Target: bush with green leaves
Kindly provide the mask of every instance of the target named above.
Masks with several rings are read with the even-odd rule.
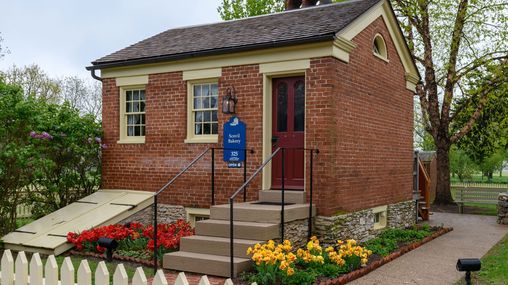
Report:
[[[390,228],[383,231],[376,237],[364,243],[365,248],[369,249],[374,253],[382,256],[386,256],[397,249],[400,245],[405,244],[409,244],[413,242],[421,240],[427,236],[431,235],[432,231],[428,225],[416,226],[416,225],[407,229],[395,228]]]
[[[23,203],[33,206],[32,213],[37,217],[50,213],[97,190],[100,183],[101,166],[100,161],[101,149],[107,146],[101,143],[101,125],[90,115],[81,116],[78,110],[65,103],[61,105],[50,103],[32,96],[25,97],[21,88],[0,81],[0,236],[14,229],[16,225],[16,205]]]

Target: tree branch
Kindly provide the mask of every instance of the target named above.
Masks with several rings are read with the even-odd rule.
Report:
[[[454,27],[452,34],[451,44],[448,63],[447,64],[447,73],[445,86],[444,91],[444,95],[441,112],[441,120],[447,124],[450,122],[449,114],[450,112],[450,108],[453,96],[454,86],[457,81],[456,74],[456,69],[458,54],[460,47],[461,40],[468,6],[468,0],[461,0],[458,7]]]
[[[502,84],[506,82],[506,77],[503,73],[500,75],[495,77],[485,84],[488,86],[477,95],[480,96],[479,102],[476,109],[466,124],[457,132],[450,138],[451,143],[455,143],[456,142],[470,131],[479,117],[488,99],[488,94],[493,90],[497,88]]]

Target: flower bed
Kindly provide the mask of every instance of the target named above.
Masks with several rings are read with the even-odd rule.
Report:
[[[344,284],[360,277],[388,262],[453,229],[450,228],[431,228],[427,226],[416,226],[406,229],[388,229],[382,232],[379,236],[360,245],[355,240],[339,241],[334,245],[323,248],[315,236],[307,244],[306,248],[293,250],[290,242],[286,240],[281,244],[275,244],[272,240],[265,244],[257,244],[254,248],[250,248],[247,252],[254,263],[254,271],[244,274],[242,279],[260,284]]]
[[[89,230],[85,230],[79,233],[71,232],[67,234],[67,241],[74,244],[78,252],[97,254],[105,253],[106,249],[98,245],[98,239],[104,237],[114,239],[118,242],[118,247],[116,250],[116,256],[122,256],[134,259],[147,260],[151,260],[153,256],[154,246],[154,231],[152,225],[144,226],[138,223],[131,223],[124,225],[111,225],[94,228]],[[178,250],[181,237],[193,235],[194,231],[188,222],[182,220],[178,220],[174,223],[170,224],[159,224],[157,227],[157,239],[158,248],[157,253],[159,257],[168,252]]]

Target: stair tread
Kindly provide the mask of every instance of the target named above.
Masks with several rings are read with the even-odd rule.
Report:
[[[280,205],[255,204],[262,201],[253,201],[255,202],[235,203],[233,206],[234,209],[238,209],[259,210],[278,210],[282,209]],[[304,204],[297,204],[285,205],[285,210],[304,208],[310,207],[308,203]],[[215,205],[211,207],[214,208],[220,208],[224,209],[224,208],[228,209],[230,208],[230,204],[224,204],[220,205]]]
[[[192,236],[182,237],[185,239],[199,240],[214,241],[221,242],[225,242],[229,243],[230,239],[229,237],[218,237],[214,236],[198,235],[194,235]],[[233,243],[242,244],[247,244],[249,245],[251,244],[262,243],[266,241],[257,240],[241,239],[235,238]]]
[[[170,256],[174,256],[192,258],[211,261],[225,262],[228,263],[230,262],[230,258],[229,256],[225,256],[208,254],[198,253],[183,251],[176,251],[178,252],[174,252],[165,254],[165,255]],[[251,260],[247,258],[234,257],[234,263],[247,262]]]
[[[243,226],[262,227],[270,227],[275,225],[279,225],[279,223],[256,222],[240,221],[234,221],[234,226]],[[204,223],[221,224],[225,224],[229,225],[231,221],[227,220],[209,219],[200,221],[196,222],[198,223]]]

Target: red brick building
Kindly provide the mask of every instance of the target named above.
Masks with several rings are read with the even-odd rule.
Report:
[[[208,147],[223,147],[223,126],[233,115],[220,112],[224,96],[232,89],[237,99],[235,115],[247,125],[246,147],[255,151],[248,154],[247,173],[252,174],[277,147],[318,148],[320,154],[314,155],[313,200],[319,217],[330,217],[369,210],[367,223],[375,229],[387,225],[401,225],[411,218],[411,210],[407,210],[403,219],[395,206],[391,219],[390,209],[394,204],[412,208],[413,102],[415,87],[420,78],[388,0],[355,0],[341,3],[298,9],[275,14],[207,25],[172,29],[97,60],[89,68],[93,74],[99,69],[103,85],[103,114],[104,140],[108,147],[103,153],[102,188],[156,191]],[[193,213],[206,214],[211,204],[211,153],[207,154],[160,196],[160,202],[169,205],[179,205]],[[304,192],[308,198],[310,183],[310,152],[287,149],[284,179],[286,189]],[[222,150],[216,150],[215,165],[215,204],[226,204],[229,196],[243,183],[243,168],[229,168],[222,160]],[[248,188],[248,200],[257,200],[261,191],[279,191],[281,177],[280,160],[267,166]],[[325,222],[321,227],[328,227],[334,222]]]

